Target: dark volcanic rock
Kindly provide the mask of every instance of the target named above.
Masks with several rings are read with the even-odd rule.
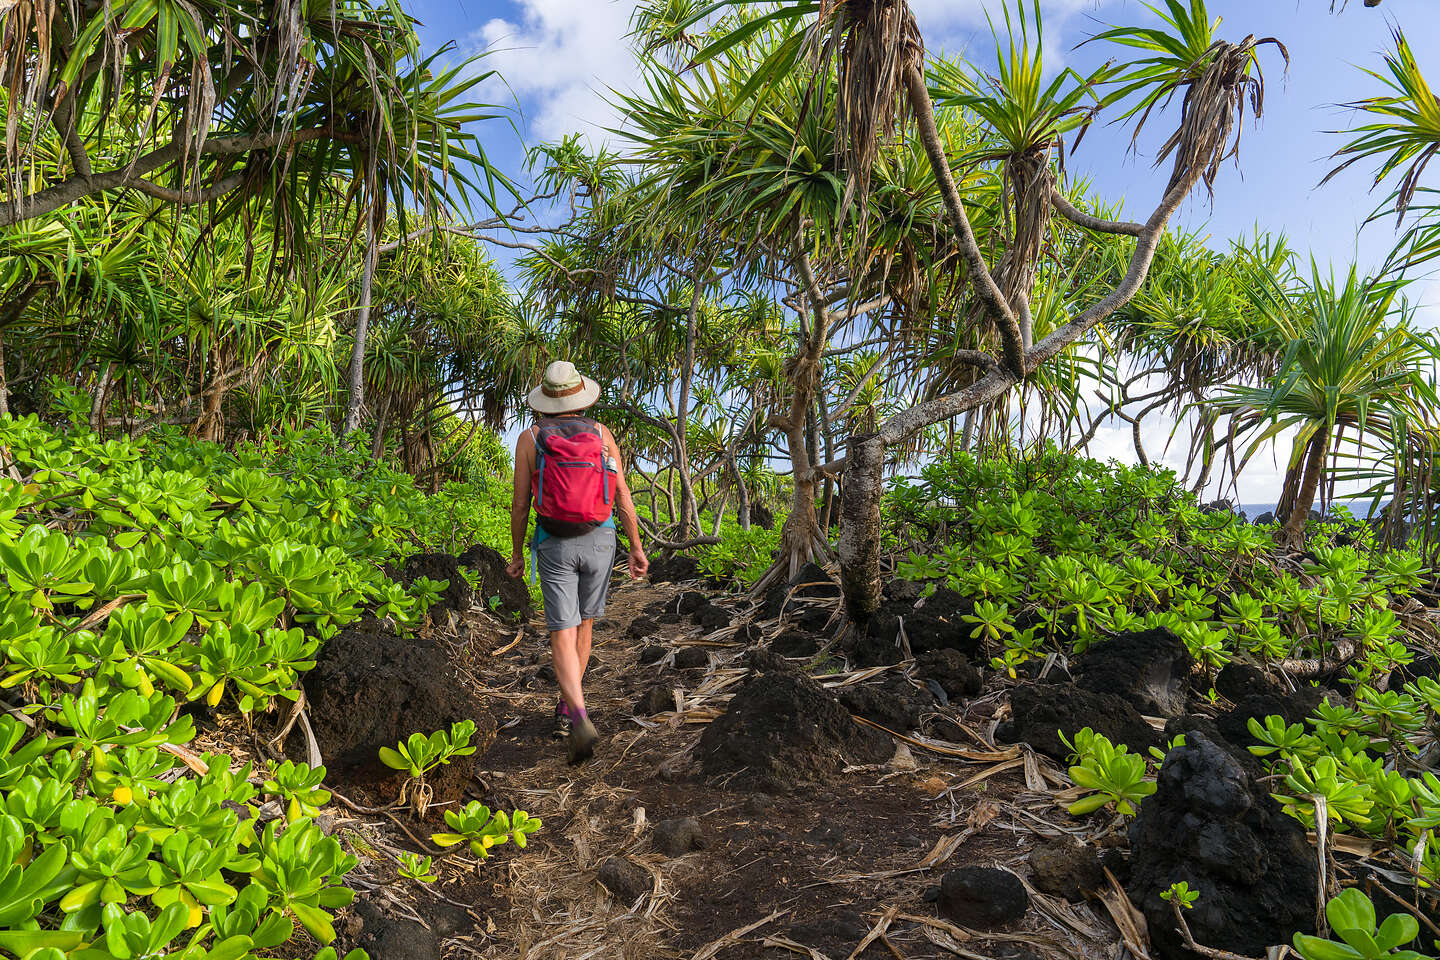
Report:
[[[700,573],[698,561],[691,557],[678,555],[659,560],[651,564],[648,579],[654,583],[681,582],[699,579]]]
[[[1074,673],[1077,685],[1092,692],[1118,695],[1127,700],[1142,714],[1171,717],[1184,713],[1189,691],[1189,676],[1192,660],[1182,641],[1169,630],[1162,628],[1122,634],[1091,646],[1076,662]]]
[[[913,606],[923,595],[924,587],[920,582],[901,579],[894,579],[885,583],[881,593],[885,600],[904,602]]]
[[[710,662],[709,654],[703,647],[691,646],[679,649],[674,659],[674,664],[677,669],[693,669],[707,667]]]
[[[760,649],[750,656],[752,671],[728,705],[726,712],[706,727],[699,740],[698,754],[706,776],[740,773],[738,779],[763,791],[784,792],[800,784],[824,779],[839,772],[848,762],[877,763],[889,759],[893,751],[890,738],[853,720],[844,707],[818,685],[774,655]]]
[[[786,608],[789,594],[789,585],[784,583],[776,583],[768,589],[761,604],[759,614],[762,620],[772,620],[781,616]]]
[[[1259,694],[1280,695],[1284,689],[1256,666],[1237,660],[1232,660],[1221,669],[1216,677],[1215,690],[1235,704],[1248,697]]]
[[[1194,960],[1175,930],[1171,905],[1160,894],[1183,879],[1200,897],[1185,916],[1197,943],[1250,956],[1264,956],[1269,946],[1290,943],[1294,932],[1314,932],[1317,859],[1301,824],[1283,813],[1266,788],[1254,780],[1237,761],[1201,733],[1191,733],[1185,746],[1171,751],[1160,773],[1157,793],[1144,800],[1130,832],[1132,849],[1129,895],[1146,916],[1153,944],[1163,960]]]
[[[660,624],[650,616],[640,616],[633,620],[627,630],[627,635],[634,639],[642,639],[653,636],[657,633]]]
[[[1217,726],[1221,734],[1232,743],[1242,746],[1250,746],[1258,742],[1248,730],[1249,719],[1254,718],[1263,723],[1266,716],[1273,715],[1283,717],[1287,724],[1303,722],[1325,699],[1324,692],[1316,687],[1303,687],[1290,694],[1252,694],[1241,699],[1232,710],[1221,715],[1217,720]]]
[[[622,857],[610,857],[600,864],[597,873],[597,878],[616,899],[627,906],[633,904],[643,895],[653,890],[653,884],[651,876],[645,869]]]
[[[1068,683],[1020,685],[1011,693],[1011,720],[997,727],[996,737],[1007,742],[1027,742],[1034,750],[1062,762],[1070,752],[1060,740],[1060,732],[1070,739],[1078,730],[1089,727],[1106,736],[1114,744],[1124,744],[1135,754],[1160,743],[1160,738],[1129,702],[1117,696],[1092,692]]]
[[[360,922],[360,929],[355,941],[356,945],[366,950],[373,957],[393,958],[397,960],[440,960],[442,953],[439,936],[433,931],[409,918],[390,915],[382,904],[365,897],[356,900],[352,910]]]
[[[916,607],[903,601],[887,601],[871,620],[870,632],[874,637],[892,644],[897,640],[902,624],[912,652],[916,655],[935,650],[955,649],[974,659],[983,652],[983,644],[971,636],[973,625],[965,623],[961,617],[974,613],[973,602],[952,590],[940,589]]]
[[[813,635],[796,629],[788,629],[773,640],[770,645],[770,649],[781,656],[795,658],[812,656],[818,651],[820,644],[819,639]]]
[[[1082,843],[1067,834],[1038,843],[1030,852],[1028,861],[1034,876],[1033,885],[1042,892],[1074,901],[1082,901],[1087,893],[1101,888],[1106,882],[1100,852],[1094,845]]]
[[[701,609],[709,603],[708,598],[702,593],[698,591],[685,591],[667,603],[667,608],[682,615],[692,615]]]
[[[764,638],[764,632],[758,624],[752,623],[745,623],[737,629],[733,639],[734,643],[747,645],[761,642]]]
[[[825,570],[813,562],[803,565],[789,583],[795,597],[816,598],[837,598],[841,596],[839,587]]]
[[[399,637],[376,620],[366,617],[336,634],[322,646],[315,668],[302,675],[310,719],[332,777],[340,783],[375,785],[396,775],[378,760],[379,747],[393,747],[413,733],[448,729],[453,722],[471,718],[477,726],[471,742],[478,749],[475,755],[457,758],[433,780],[436,803],[460,800],[458,792],[446,789],[447,784],[464,785],[474,764],[494,740],[497,723],[478,698],[460,680],[443,647],[423,637]]]
[[[672,858],[679,857],[694,850],[702,849],[706,844],[706,837],[697,819],[690,817],[659,821],[655,824],[652,834],[652,846],[666,856]]]
[[[896,634],[892,631],[888,637],[877,634],[877,622],[873,618],[867,630],[850,641],[849,658],[855,666],[864,667],[897,664],[905,657],[896,642]]]
[[[488,606],[492,597],[499,597],[499,610],[515,616],[528,615],[531,610],[531,599],[524,577],[512,578],[505,573],[506,560],[498,551],[484,544],[476,544],[459,555],[458,559],[460,564],[478,573],[480,580],[477,601]]]
[[[942,878],[937,905],[941,915],[963,926],[982,930],[991,929],[1019,920],[1028,909],[1029,898],[1022,882],[1013,874],[1003,869],[970,866],[947,871]]]
[[[708,602],[695,611],[692,618],[696,624],[708,633],[718,630],[730,624],[733,619],[733,614],[728,610],[718,605]]]
[[[947,649],[926,652],[917,658],[917,665],[921,676],[936,682],[952,700],[977,695],[982,687],[982,676],[980,670],[969,662],[965,655],[955,650]]]
[[[853,714],[861,716],[896,732],[905,732],[917,728],[924,713],[934,709],[934,699],[928,690],[918,689],[900,677],[893,677],[881,684],[859,684],[844,688],[838,696],[839,701]]]
[[[651,643],[645,646],[641,649],[637,657],[638,664],[652,664],[661,660],[665,655],[666,649],[663,645]]]
[[[421,553],[407,558],[400,570],[398,581],[409,587],[421,576],[435,581],[446,581],[447,585],[441,593],[440,598],[430,610],[431,619],[438,623],[444,623],[446,611],[453,611],[458,615],[468,611],[474,599],[474,591],[460,572],[460,560],[453,556],[441,553]]]
[[[796,629],[817,633],[825,631],[834,616],[834,608],[827,606],[808,605],[790,613],[788,623]]]
[[[1244,768],[1246,772],[1257,779],[1264,776],[1266,771],[1262,763],[1243,745],[1234,744],[1220,732],[1218,725],[1213,718],[1201,715],[1187,714],[1170,720],[1165,727],[1164,736],[1167,742],[1179,736],[1185,736],[1187,743],[1192,735],[1199,733],[1224,750]]]
[[[647,688],[637,701],[634,708],[637,716],[647,716],[674,710],[674,700],[673,689],[669,684],[661,683],[656,683]]]

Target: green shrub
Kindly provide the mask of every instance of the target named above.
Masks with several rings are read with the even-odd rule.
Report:
[[[189,756],[195,723],[178,705],[194,700],[244,719],[290,706],[323,641],[367,610],[404,628],[418,626],[437,585],[424,583],[407,593],[382,568],[416,551],[462,549],[475,541],[508,548],[508,482],[452,485],[433,497],[417,492],[410,477],[341,446],[327,433],[293,433],[230,452],[162,429],[135,440],[103,439],[79,427],[61,433],[31,418],[0,418],[0,619],[0,687],[34,725],[0,714],[0,952],[40,960],[96,956],[237,960],[282,949],[299,925],[323,945],[334,938],[332,912],[354,897],[343,881],[357,861],[312,821],[329,798],[322,768],[273,762],[253,787],[250,770],[221,755]],[[286,815],[258,830],[255,815],[262,791],[282,804]],[[85,420],[77,398],[74,423]]]

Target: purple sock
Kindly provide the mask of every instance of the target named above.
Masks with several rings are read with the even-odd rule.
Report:
[[[563,695],[558,700],[555,709],[555,716],[568,716],[566,711],[567,705]]]
[[[573,706],[563,701],[564,707],[563,713],[574,723],[585,719],[587,715],[585,709]]]

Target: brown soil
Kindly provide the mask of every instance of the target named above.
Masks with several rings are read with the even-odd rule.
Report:
[[[931,738],[938,751],[915,744],[895,754],[896,740],[868,725],[840,764],[827,755],[823,781],[789,784],[786,794],[765,793],[742,766],[706,775],[701,739],[750,676],[746,660],[751,604],[739,599],[720,600],[734,614],[727,626],[707,635],[688,617],[653,630],[657,601],[678,600],[683,585],[627,584],[613,591],[609,614],[598,625],[586,687],[589,710],[604,738],[593,760],[577,768],[567,764],[563,744],[550,738],[555,692],[544,635],[534,625],[520,633],[476,608],[460,626],[459,673],[500,722],[494,746],[477,762],[469,793],[495,808],[523,809],[545,822],[524,851],[506,845],[484,864],[462,855],[438,864],[442,883],[426,889],[403,883],[394,887],[423,920],[431,892],[466,904],[474,927],[441,939],[445,957],[732,960],[781,957],[846,958],[868,937],[862,958],[982,956],[1079,958],[1115,955],[1119,938],[1101,905],[1036,896],[1025,919],[999,932],[970,932],[946,924],[932,902],[944,871],[961,866],[1003,867],[1028,878],[1027,850],[1046,835],[1109,833],[1108,824],[1071,819],[1057,805],[1053,788],[1068,786],[1055,766],[1025,749],[993,744],[997,693],[929,710],[911,737]],[[829,643],[815,658],[790,661],[815,680],[805,690],[901,682],[904,664],[850,674]],[[653,823],[693,816],[703,833],[698,850],[669,859],[651,843]],[[598,881],[602,863],[617,857],[644,871],[650,883],[632,903]],[[669,689],[666,712],[634,717],[637,700],[657,686]],[[675,653],[690,647],[710,654],[706,669],[675,670]],[[415,844],[390,828],[390,843],[413,851]],[[883,939],[868,935],[888,915]],[[768,638],[781,628],[771,621],[760,625]],[[423,838],[422,828],[405,816],[410,831]],[[840,722],[827,711],[821,728]],[[612,863],[605,876],[625,874]],[[802,602],[834,606],[829,598]]]

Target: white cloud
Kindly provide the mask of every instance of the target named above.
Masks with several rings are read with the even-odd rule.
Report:
[[[618,117],[607,99],[610,89],[628,90],[638,76],[627,36],[633,3],[619,0],[519,0],[520,14],[515,21],[497,18],[486,23],[469,37],[470,46],[490,50],[485,66],[496,69],[519,100],[526,124],[528,143],[555,140],[568,133],[581,132],[598,142],[606,139],[605,129],[616,125]]]
[[[582,132],[598,143],[610,138],[606,130],[617,126],[620,118],[609,101],[609,90],[631,90],[639,78],[628,36],[634,3],[630,0],[517,0],[517,16],[489,20],[466,39],[471,52],[490,50],[484,66],[496,69],[520,102],[530,142],[554,140],[568,133]],[[930,48],[959,54],[972,39],[988,65],[990,39],[986,11],[1004,28],[1001,0],[911,0]],[[1041,6],[1046,18],[1046,63],[1052,69],[1063,65],[1066,52],[1088,32],[1075,29],[1076,14],[1095,10],[1116,0],[1043,0]],[[502,90],[490,89],[491,96],[505,96]]]

